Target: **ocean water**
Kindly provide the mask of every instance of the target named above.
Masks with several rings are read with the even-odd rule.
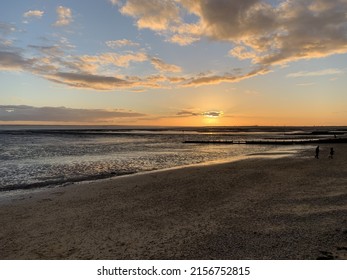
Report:
[[[229,145],[221,144],[215,145],[187,144],[182,142],[187,140],[202,141],[218,140],[227,141],[234,140],[238,141],[284,137],[288,133],[295,133],[296,129],[254,128],[148,128],[82,127],[62,127],[0,126],[0,191],[9,191],[59,185],[74,182],[100,179],[127,174],[216,161],[229,160],[238,157],[256,153],[269,153],[287,150],[293,150],[293,146],[251,145]]]

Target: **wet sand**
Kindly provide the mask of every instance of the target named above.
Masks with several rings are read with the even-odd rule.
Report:
[[[336,153],[334,159],[328,159],[329,146],[321,146],[321,159],[314,159],[314,150],[304,151],[292,157],[274,159],[268,158],[254,158],[235,162],[204,166],[198,166],[122,177],[98,182],[77,184],[14,197],[0,201],[0,259],[347,259],[347,144],[334,145]]]

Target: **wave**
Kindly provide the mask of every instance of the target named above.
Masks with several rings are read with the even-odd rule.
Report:
[[[51,179],[44,181],[26,184],[18,184],[8,185],[0,188],[0,192],[5,192],[19,190],[27,190],[46,187],[54,186],[58,186],[80,182],[87,181],[94,181],[98,180],[111,178],[114,177],[134,174],[137,172],[129,172],[119,171],[121,172],[102,173],[104,174],[90,175],[73,178],[55,179]]]

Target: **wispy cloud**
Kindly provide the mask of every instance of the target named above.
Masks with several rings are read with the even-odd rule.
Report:
[[[229,74],[229,73],[222,75],[205,75],[201,76],[199,75],[196,77],[190,78],[187,82],[182,85],[186,87],[194,86],[209,85],[218,84],[224,82],[233,83],[259,75],[263,75],[267,73],[271,72],[268,68],[264,68],[260,67],[262,68],[257,68],[245,74]]]
[[[119,109],[105,110],[107,109],[78,109],[62,107],[37,107],[21,105],[0,105],[0,121],[10,122],[11,121],[23,121],[46,122],[91,122],[110,121],[122,118],[137,118],[146,116],[145,114]]]
[[[343,70],[334,68],[328,68],[330,69],[326,69],[317,71],[307,72],[309,71],[302,71],[288,74],[287,77],[295,78],[300,77],[309,77],[326,76],[343,74],[344,72]]]
[[[53,46],[48,46],[32,45],[28,45],[29,48],[36,50],[42,53],[50,56],[53,55],[61,55],[63,54],[63,50],[58,46],[57,45]]]
[[[162,60],[156,57],[152,57],[151,60],[152,65],[158,70],[162,72],[173,72],[175,73],[180,72],[182,71],[181,67],[180,67],[176,65],[166,63]]]
[[[118,40],[108,41],[107,40],[106,45],[111,48],[119,48],[128,46],[129,47],[139,47],[140,45],[140,44],[127,39],[120,39],[122,40]]]
[[[56,22],[55,21],[54,26],[65,26],[70,24],[73,20],[72,13],[71,9],[66,7],[60,6],[58,7],[57,7],[56,11],[58,18]]]
[[[128,81],[114,77],[103,76],[90,74],[83,74],[67,72],[59,72],[46,76],[46,78],[52,81],[59,83],[65,84],[73,87],[80,88],[88,89],[103,90],[112,90],[112,89],[128,87],[131,85]]]

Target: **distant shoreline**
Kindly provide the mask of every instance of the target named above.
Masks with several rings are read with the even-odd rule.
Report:
[[[345,131],[347,130],[347,126],[315,126],[311,125],[301,126],[275,126],[277,125],[269,126],[261,126],[257,125],[249,126],[160,126],[138,125],[103,125],[61,124],[6,124],[2,123],[0,126],[0,130],[7,127],[26,128],[38,128],[45,129],[43,128],[51,129],[49,128],[72,129],[76,129],[80,128],[87,129],[122,129],[134,129],[157,130],[176,130],[174,129],[183,130],[221,130],[221,131],[229,129],[232,130],[245,130],[249,129],[256,130],[261,130],[268,129],[268,131],[274,130],[278,131],[278,129],[285,131],[296,129],[309,129],[313,131],[320,130],[329,128],[329,130],[334,129],[341,129]]]
[[[326,139],[304,140],[289,139],[267,140],[260,140],[238,141],[205,141],[187,140],[182,143],[189,144],[224,144],[245,145],[297,145],[318,144],[346,144],[347,142],[347,138],[328,138],[330,139]]]

